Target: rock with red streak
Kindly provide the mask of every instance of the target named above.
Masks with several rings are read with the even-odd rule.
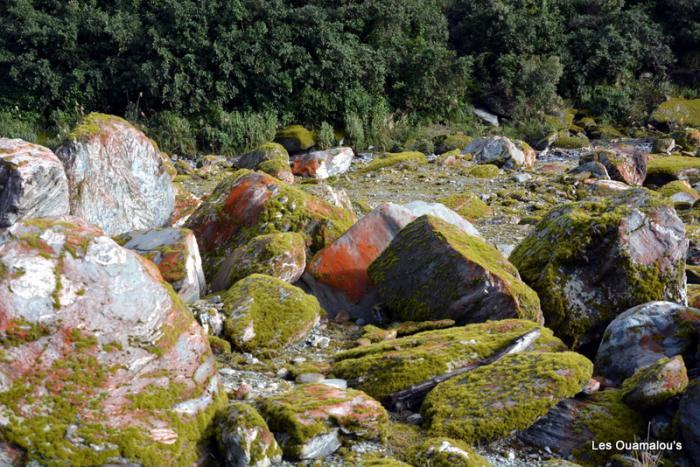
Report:
[[[118,236],[115,240],[123,246],[138,253],[147,258],[157,265],[164,279],[171,284],[180,297],[187,303],[191,303],[199,299],[206,291],[206,287],[197,240],[191,230],[182,228],[164,228],[150,230],[136,231]]]
[[[321,459],[335,452],[341,445],[342,437],[347,436],[353,439],[381,441],[386,438],[389,420],[387,412],[380,403],[358,390],[348,389],[344,390],[320,383],[299,386],[291,392],[265,399],[262,404],[262,412],[281,446],[286,456],[296,459]]]
[[[171,218],[175,205],[176,192],[172,180],[176,172],[168,157],[158,149],[156,144],[128,122],[118,117],[93,113],[85,117],[69,136],[66,142],[55,153],[63,163],[69,183],[71,213],[101,228],[110,236],[136,230],[165,226]]]
[[[623,401],[627,404],[642,411],[652,409],[660,406],[672,398],[683,393],[688,385],[688,377],[686,367],[682,356],[678,355],[672,358],[664,357],[650,365],[640,369],[623,383]]]
[[[221,392],[215,362],[206,335],[151,262],[114,242],[97,228],[73,216],[19,222],[6,231],[0,240],[0,345],[4,357],[0,363],[0,407],[5,421],[0,428],[0,437],[27,451],[28,457],[42,464],[55,463],[60,452],[60,462],[69,465],[102,465],[115,458],[145,465],[191,464],[198,458],[197,446],[215,412],[225,403],[225,394]]]
[[[336,239],[352,226],[356,219],[352,212],[339,208],[264,173],[241,170],[219,184],[211,195],[190,218],[186,225],[195,232],[202,255],[205,274],[209,281],[213,279],[226,261],[238,247],[244,245],[258,235],[283,232],[297,232],[303,235],[311,252],[317,251]]]
[[[295,156],[292,162],[292,170],[295,175],[324,179],[347,172],[351,165],[354,155],[352,148],[348,147],[338,147],[325,150],[315,151]]]
[[[630,146],[624,145],[619,145],[609,149],[598,148],[592,152],[581,157],[580,163],[584,164],[592,161],[601,163],[606,168],[608,173],[613,180],[620,181],[632,185],[641,186],[646,178],[647,166],[647,155],[644,153]]]
[[[7,227],[20,220],[41,217],[66,215],[70,212],[68,183],[61,161],[47,148],[17,139],[0,138],[0,198],[0,228]]]
[[[632,308],[617,316],[606,329],[595,359],[595,373],[618,383],[630,377],[638,370],[653,364],[662,358],[682,355],[689,365],[696,360],[697,342],[696,336],[700,334],[700,309],[692,308],[669,302],[650,302]]]
[[[180,227],[184,225],[191,215],[202,203],[202,199],[188,191],[179,184],[175,186],[177,191],[175,205],[169,224],[170,224],[176,227]]]

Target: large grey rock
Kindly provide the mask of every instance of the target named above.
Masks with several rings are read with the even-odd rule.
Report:
[[[338,147],[325,150],[321,150],[297,155],[292,159],[292,170],[295,175],[307,176],[319,179],[324,179],[347,172],[351,165],[354,155],[352,148],[348,147]]]
[[[478,138],[469,143],[463,150],[462,153],[472,153],[475,161],[480,164],[494,164],[504,168],[517,168],[522,166],[531,167],[534,162],[534,151],[525,151],[519,147],[515,142],[503,136],[486,137]]]
[[[156,144],[122,118],[93,113],[84,118],[62,146],[57,149],[56,154],[63,163],[69,181],[71,214],[81,217],[90,223],[98,226],[111,236],[130,231],[164,226],[170,219],[175,206],[175,189],[171,180],[174,170],[167,156],[160,152]]]
[[[0,228],[7,227],[20,220],[41,217],[67,215],[70,209],[69,204],[68,183],[60,160],[47,148],[17,139],[0,138]]]

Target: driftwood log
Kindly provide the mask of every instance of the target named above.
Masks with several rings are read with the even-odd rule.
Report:
[[[393,393],[388,398],[387,408],[391,411],[399,412],[405,410],[416,411],[420,406],[427,395],[432,389],[440,383],[459,375],[485,365],[491,364],[508,355],[519,353],[527,349],[540,335],[540,329],[534,329],[524,334],[502,349],[488,357],[471,364],[464,366],[450,372],[439,375],[417,384],[407,389]]]

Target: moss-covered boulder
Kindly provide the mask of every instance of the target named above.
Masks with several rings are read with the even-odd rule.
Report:
[[[685,258],[688,245],[683,224],[670,203],[642,188],[621,191],[613,196],[572,203],[557,207],[548,213],[532,233],[521,242],[509,258],[518,269],[524,281],[538,293],[547,325],[568,344],[578,348],[583,346],[594,352],[606,326],[622,311],[638,304],[653,300],[669,300],[685,302]]]
[[[350,168],[354,155],[352,148],[348,147],[337,147],[324,150],[314,151],[298,155],[293,158],[292,165],[292,170],[295,175],[310,177],[322,180],[334,176],[347,172]]]
[[[680,147],[684,150],[692,154],[697,154],[697,152],[700,147],[700,129],[696,128],[684,128],[673,133],[674,138]]]
[[[647,177],[645,183],[651,185],[661,186],[669,182],[676,180],[695,180],[700,179],[700,158],[677,155],[665,156],[654,155],[649,157],[647,168]]]
[[[290,184],[294,183],[294,178],[290,166],[290,159],[287,150],[281,145],[277,143],[264,143],[252,151],[241,155],[236,162],[237,167],[243,169],[259,170]]]
[[[488,357],[512,343],[516,339],[529,331],[538,328],[541,334],[528,351],[555,352],[566,350],[566,346],[547,329],[527,320],[502,320],[440,330],[428,331],[341,352],[336,355],[332,373],[339,377],[348,380],[349,384],[362,390],[381,401],[385,401],[388,395],[407,388],[433,377],[450,371],[460,366],[475,363]]]
[[[386,438],[389,419],[387,413],[380,403],[360,391],[350,389],[344,390],[322,384],[310,384],[299,386],[290,392],[266,399],[262,403],[261,411],[267,420],[270,429],[274,432],[282,447],[286,456],[296,459],[319,459],[333,453],[340,447],[342,437],[347,436],[353,439],[382,441]]]
[[[511,140],[503,136],[492,136],[475,139],[471,142],[463,149],[463,153],[472,153],[475,161],[480,164],[492,164],[502,168],[507,168],[509,169],[522,167],[531,168],[534,163],[534,152],[524,151]]]
[[[658,407],[672,398],[683,393],[688,385],[688,377],[686,367],[682,356],[678,355],[672,358],[664,357],[652,364],[636,371],[634,375],[627,379],[622,385],[623,401],[627,404],[642,411]]]
[[[198,457],[198,447],[215,412],[225,404],[225,395],[219,386],[216,364],[204,331],[152,263],[136,253],[118,245],[97,228],[74,216],[19,222],[5,232],[0,248],[0,343],[1,361],[0,410],[5,421],[0,428],[0,437],[26,451],[28,460],[43,465],[104,465],[119,457],[123,462],[154,466],[159,465],[190,466]]]
[[[472,193],[467,193],[465,194],[456,194],[440,199],[439,202],[452,209],[466,219],[472,221],[487,217],[491,215],[492,211],[490,207],[476,195]]]
[[[309,130],[300,125],[292,125],[281,130],[276,134],[275,141],[283,146],[289,154],[295,154],[309,149],[316,144],[315,137],[312,131]]]
[[[440,135],[434,139],[436,153],[441,154],[451,151],[456,150],[460,151],[466,147],[471,142],[473,138],[462,133],[455,133],[447,135]]]
[[[383,303],[390,308],[395,318],[402,321],[414,321],[449,318],[460,324],[485,321],[489,319],[523,318],[541,322],[542,318],[537,295],[521,281],[517,271],[496,249],[479,237],[467,234],[452,225],[432,216],[421,216],[401,230],[388,247],[368,268],[368,273]]]
[[[285,232],[260,235],[255,237],[247,243],[235,249],[219,267],[210,284],[211,292],[227,289],[236,282],[254,273],[276,277],[288,283],[294,283],[301,277],[306,266],[306,240],[302,234],[293,232]]]
[[[700,309],[692,308],[668,302],[651,302],[629,309],[615,318],[606,330],[596,356],[596,374],[606,377],[616,383],[620,383],[631,376],[638,370],[653,364],[662,358],[683,355],[687,362],[694,362],[697,349],[696,337],[700,331]]]
[[[661,103],[653,113],[651,117],[654,122],[671,127],[682,126],[687,126],[700,127],[700,99],[696,99],[688,100],[680,98],[673,98]]]
[[[226,465],[232,467],[245,467],[249,466],[264,467],[281,460],[282,451],[265,421],[255,408],[249,404],[235,401],[230,404],[220,418],[217,431],[217,439],[220,450],[223,455]]]
[[[653,153],[661,153],[665,154],[670,155],[676,146],[676,142],[674,138],[658,138],[654,140]]]
[[[411,460],[413,466],[426,467],[490,467],[491,463],[475,452],[473,448],[467,444],[459,440],[441,437],[427,439],[416,448]]]
[[[491,440],[504,436],[515,430],[525,430],[559,401],[577,394],[589,380],[592,374],[593,364],[583,356],[572,352],[544,353],[530,352],[506,356],[492,364],[480,367],[441,383],[428,394],[421,408],[422,413],[426,419],[431,434],[450,436],[470,443]]]
[[[647,156],[640,151],[631,149],[626,147],[619,147],[615,149],[597,149],[581,157],[580,163],[585,163],[593,161],[598,162],[604,165],[611,179],[624,182],[630,185],[642,185],[646,177],[647,171]]]
[[[223,311],[226,316],[224,327],[224,333],[238,349],[253,352],[259,352],[265,349],[279,349],[303,339],[319,320],[322,310],[316,298],[305,293],[300,289],[274,277],[257,274],[253,274],[235,283],[222,297],[224,304]]]
[[[631,442],[646,438],[647,426],[643,416],[622,402],[622,390],[610,389],[595,394],[587,398],[566,399],[558,404],[526,431],[519,433],[518,437],[527,443],[543,449],[548,448],[563,458],[572,458],[581,465],[594,466],[604,465],[612,456],[621,453],[615,446],[617,442]],[[610,443],[611,449],[604,449],[605,443]]]
[[[467,174],[471,176],[476,178],[487,179],[493,179],[497,178],[500,173],[500,170],[498,166],[491,164],[480,165],[474,166],[467,170]]]
[[[239,246],[244,245],[258,235],[283,232],[297,232],[303,234],[308,248],[314,252],[329,244],[349,228],[356,219],[352,212],[332,205],[322,200],[264,173],[241,170],[219,184],[209,198],[188,219],[187,226],[193,230],[198,240],[206,277],[211,282],[225,262]]]
[[[683,446],[684,450],[696,465],[700,463],[700,382],[694,381],[690,386],[681,400],[678,413],[678,426],[683,442]]]
[[[668,183],[661,187],[658,191],[661,195],[671,200],[678,209],[684,207],[691,207],[700,199],[700,195],[686,180],[677,180]]]
[[[590,142],[588,138],[584,136],[570,136],[566,134],[559,134],[551,145],[555,148],[566,149],[578,149],[590,147]]]
[[[375,171],[387,167],[399,166],[401,167],[427,164],[427,159],[424,153],[411,151],[410,152],[390,153],[384,153],[380,154],[362,168],[360,171],[365,173]]]

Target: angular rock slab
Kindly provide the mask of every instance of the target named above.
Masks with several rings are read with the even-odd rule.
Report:
[[[219,446],[224,455],[226,465],[232,467],[245,467],[249,466],[266,467],[281,460],[282,452],[272,433],[264,420],[254,407],[249,404],[241,402],[232,402],[226,410],[225,414],[219,423],[220,427],[217,434]]]
[[[537,296],[530,288],[521,281],[517,270],[495,248],[476,236],[466,234],[450,224],[431,216],[421,216],[401,230],[388,247],[368,268],[368,274],[382,302],[390,308],[395,318],[401,321],[416,321],[449,318],[461,324],[508,318],[526,318],[541,323],[542,317]]]
[[[552,209],[528,236],[514,250],[509,258],[518,269],[524,281],[538,293],[547,325],[569,345],[594,352],[607,325],[622,311],[638,304],[653,300],[666,300],[685,303],[686,299],[684,266],[688,244],[683,223],[670,203],[641,188],[634,188],[607,197],[566,204]]]
[[[615,383],[621,383],[640,369],[653,364],[662,358],[682,355],[690,368],[696,368],[697,362],[696,354],[697,336],[700,332],[700,309],[687,307],[669,302],[650,302],[632,308],[617,316],[606,329],[595,359],[595,374],[606,377]]]
[[[287,183],[294,184],[294,175],[291,170],[289,155],[284,147],[277,143],[264,143],[252,151],[241,156],[238,160],[236,166],[240,168],[255,170],[259,170],[275,177]]]
[[[647,154],[644,153],[630,146],[620,145],[610,149],[598,149],[590,153],[585,155],[580,159],[580,163],[597,162],[601,163],[606,169],[610,177],[614,180],[619,181],[635,186],[641,186],[646,178],[647,162]]]
[[[339,147],[326,150],[315,151],[295,156],[292,161],[292,171],[295,175],[324,179],[347,172],[351,165],[354,155],[352,148],[348,147]]]
[[[0,138],[0,228],[8,227],[20,220],[33,218],[66,215],[70,213],[68,183],[61,161],[47,148],[17,139]]]
[[[206,293],[206,285],[199,250],[195,236],[191,230],[182,228],[165,228],[159,229],[130,232],[115,238],[124,247],[134,251],[147,258],[157,265],[164,279],[172,285],[174,289],[186,303],[191,303],[197,300]]]
[[[3,438],[26,450],[29,457],[43,463],[56,462],[57,451],[65,464],[99,465],[118,457],[144,465],[191,464],[197,457],[197,444],[216,411],[225,401],[225,394],[220,391],[215,361],[205,334],[181,301],[164,282],[156,266],[137,254],[118,245],[99,230],[74,216],[20,222],[5,232],[0,243],[0,329],[4,338],[0,344],[5,357],[0,364],[1,383],[0,404],[5,422],[0,428]]]
[[[110,236],[136,230],[161,227],[168,223],[174,210],[176,193],[172,180],[174,169],[167,156],[159,150],[156,144],[128,122],[118,117],[93,113],[85,117],[69,136],[67,140],[55,153],[63,163],[69,183],[71,213],[101,228]]]
[[[386,437],[389,419],[386,411],[381,404],[360,391],[349,389],[345,390],[318,383],[299,386],[290,392],[263,400],[261,410],[281,446],[286,456],[296,459],[319,459],[330,455],[340,447],[342,434],[358,439],[382,441]]]
[[[534,163],[536,156],[533,150],[523,150],[513,141],[503,136],[486,137],[478,138],[469,143],[461,152],[473,154],[475,163],[484,164],[494,164],[503,168],[513,168],[524,167],[531,168]]]

